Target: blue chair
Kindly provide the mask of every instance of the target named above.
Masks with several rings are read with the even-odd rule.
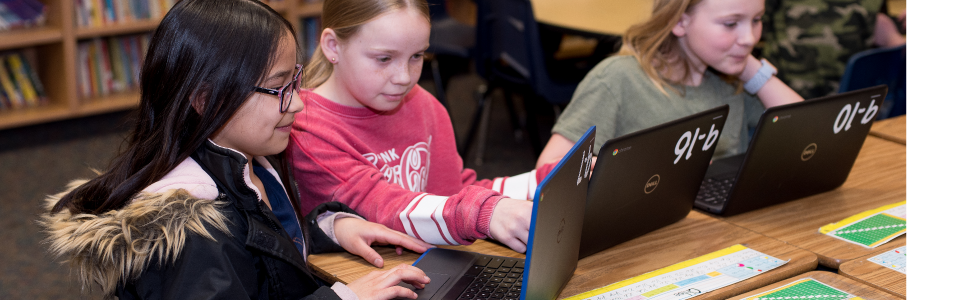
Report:
[[[475,27],[461,22],[451,17],[447,12],[444,0],[428,0],[431,18],[431,24],[430,45],[426,52],[431,54],[430,67],[437,94],[435,96],[448,110],[450,109],[446,96],[446,83],[452,75],[454,67],[460,62],[465,66],[461,69],[468,69],[468,64],[476,41],[475,34]],[[442,60],[444,68],[440,69]]]
[[[865,50],[852,56],[848,62],[840,83],[839,92],[844,92],[884,84],[888,85],[888,93],[877,115],[876,120],[888,118],[906,114],[906,45],[895,47]]]
[[[489,94],[498,88],[504,89],[511,118],[516,129],[515,135],[520,136],[519,128],[524,127],[515,115],[510,94],[517,92],[524,96],[524,104],[527,114],[525,126],[533,148],[537,155],[543,146],[540,141],[539,131],[534,120],[535,100],[540,99],[553,106],[558,115],[561,107],[570,101],[578,83],[586,72],[571,76],[565,72],[555,72],[551,74],[547,70],[547,58],[544,54],[541,44],[540,28],[534,17],[530,0],[477,0],[477,39],[474,57],[477,73],[486,80],[488,86],[482,86],[478,92],[477,108],[464,145],[459,148],[463,157],[470,147],[478,130],[485,131],[484,120],[489,119]],[[477,164],[482,163],[483,143],[486,137],[482,132],[479,139],[480,144],[477,154]]]

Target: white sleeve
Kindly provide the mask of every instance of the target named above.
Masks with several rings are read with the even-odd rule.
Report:
[[[356,215],[344,212],[335,212],[327,211],[317,216],[316,221],[319,228],[335,243],[339,246],[340,245],[335,235],[334,228],[334,221],[341,218],[348,217],[352,217],[362,219],[364,219]]]

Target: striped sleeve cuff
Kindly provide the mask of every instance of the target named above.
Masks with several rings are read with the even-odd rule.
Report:
[[[510,198],[517,199],[533,199],[537,186],[536,170],[534,170],[529,172],[509,177],[499,177],[494,179],[492,189]]]
[[[402,212],[399,217],[406,233],[411,236],[432,244],[439,245],[459,245],[452,235],[443,216],[443,211],[449,197],[432,195],[424,193],[414,198]]]

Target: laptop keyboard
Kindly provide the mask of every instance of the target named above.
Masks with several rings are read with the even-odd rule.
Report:
[[[708,178],[702,181],[696,200],[698,202],[704,203],[716,206],[722,206],[727,200],[735,179],[735,176],[726,176],[728,177]]]
[[[493,299],[519,299],[523,280],[524,260],[499,257],[480,256],[451,290],[446,295],[455,294],[458,290],[462,290],[457,299],[470,299],[474,300]]]

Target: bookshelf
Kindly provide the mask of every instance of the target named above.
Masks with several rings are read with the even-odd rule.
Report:
[[[0,111],[0,130],[66,119],[118,111],[135,107],[139,100],[139,91],[124,92],[101,97],[83,98],[78,88],[77,63],[77,49],[78,42],[89,39],[150,32],[158,26],[160,19],[145,20],[90,28],[80,28],[76,26],[75,0],[39,0],[47,6],[47,21],[43,27],[0,32],[0,52],[15,51],[21,49],[34,49],[37,54],[37,72],[47,94],[47,102],[41,106]],[[322,12],[322,1],[294,0],[273,0],[266,3],[287,19],[299,33],[302,29],[302,18],[319,16]]]

